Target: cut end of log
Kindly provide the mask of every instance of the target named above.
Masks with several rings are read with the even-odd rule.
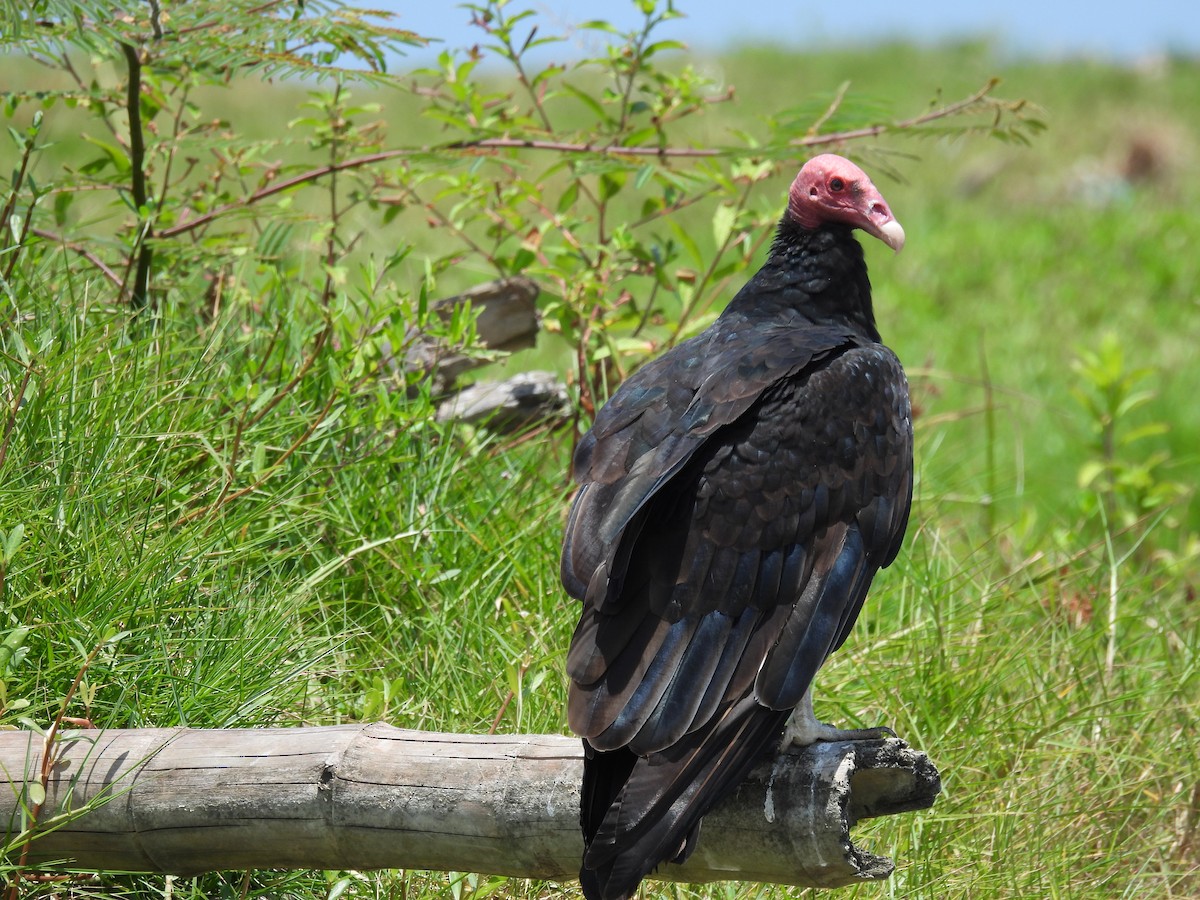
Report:
[[[848,817],[851,826],[864,819],[915,811],[930,808],[941,790],[940,772],[925,754],[912,749],[901,739],[892,738],[880,741],[861,742],[856,745],[855,752],[857,764],[850,775]]]
[[[697,851],[685,866],[666,866],[654,876],[686,881],[706,881],[727,878],[829,888],[888,878],[894,869],[893,861],[854,845],[849,831],[860,819],[930,808],[940,790],[940,775],[928,758],[899,739],[820,743],[788,750],[754,769],[735,795],[705,818]]]

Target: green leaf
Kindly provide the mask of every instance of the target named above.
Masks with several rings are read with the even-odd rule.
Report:
[[[1077,477],[1077,483],[1080,489],[1085,490],[1090,490],[1105,474],[1108,468],[1106,464],[1097,460],[1092,460],[1081,466]]]
[[[579,183],[573,180],[568,185],[560,197],[556,208],[558,213],[563,214],[571,210],[574,206],[578,197],[579,189]]]
[[[254,445],[251,460],[251,471],[255,477],[262,477],[267,471],[268,466],[267,459],[267,446],[263,443],[259,442]]]
[[[579,25],[578,28],[582,29],[600,31],[612,34],[619,34],[619,31],[610,22],[603,20],[589,20]]]
[[[53,203],[53,214],[55,223],[58,227],[62,227],[66,223],[67,213],[74,199],[75,193],[68,191],[60,191],[55,195]]]
[[[669,226],[679,242],[687,252],[691,264],[698,270],[703,270],[708,266],[692,235],[673,218],[668,218]]]
[[[732,205],[724,204],[717,207],[713,214],[712,225],[714,241],[718,248],[724,248],[732,232],[737,216],[737,211]]]
[[[648,59],[655,54],[665,50],[688,50],[687,44],[677,40],[663,40],[651,44],[644,48],[643,53],[643,58]]]
[[[1152,400],[1155,396],[1155,392],[1151,390],[1146,390],[1127,394],[1117,405],[1114,411],[1114,416],[1118,419],[1122,419],[1135,410],[1143,406]]]
[[[23,524],[17,524],[9,531],[0,544],[0,563],[6,565],[10,563],[15,556],[18,548],[24,536],[25,528]]]
[[[627,178],[627,173],[623,171],[617,172],[609,172],[602,175],[599,181],[599,196],[602,201],[606,201],[615,196],[623,187]]]
[[[45,787],[39,782],[35,781],[26,783],[26,796],[29,802],[33,806],[40,806],[45,803],[47,795]]]
[[[640,191],[645,185],[655,174],[657,167],[652,164],[646,164],[639,169],[634,180],[634,189]]]
[[[654,126],[647,126],[647,127],[635,130],[625,135],[621,142],[623,146],[635,147],[636,146],[642,146],[653,141],[660,136],[660,130]]]
[[[114,144],[103,141],[91,135],[84,134],[83,140],[101,149],[105,155],[105,159],[118,173],[125,174],[131,170],[131,164],[127,155],[124,150]],[[95,161],[88,165],[95,165]]]
[[[27,627],[18,627],[9,632],[8,636],[0,644],[0,676],[6,673],[12,660],[17,656],[31,630]]]
[[[274,385],[267,385],[256,398],[252,404],[249,411],[252,414],[259,412],[262,408],[274,398],[278,390],[278,386]]]
[[[582,103],[604,124],[610,126],[615,125],[615,120],[595,97],[583,90],[568,82],[564,82],[563,87],[565,91],[573,96]]]
[[[1120,442],[1121,446],[1127,446],[1146,438],[1160,436],[1169,433],[1170,429],[1166,423],[1160,422],[1153,422],[1121,433]]]
[[[519,274],[523,271],[537,259],[534,252],[525,247],[521,247],[510,261],[507,267],[509,273],[514,275]]]
[[[535,74],[531,80],[531,86],[536,88],[544,81],[557,75],[561,74],[565,70],[563,66],[555,64],[550,64]],[[540,43],[549,39],[544,39],[536,43]]]

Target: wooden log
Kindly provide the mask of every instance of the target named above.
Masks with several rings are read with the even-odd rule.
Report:
[[[564,419],[569,413],[570,408],[567,389],[552,372],[541,371],[523,372],[505,381],[484,381],[466,387],[439,405],[436,415],[438,421],[460,421],[469,424],[485,424],[496,431],[515,431],[548,421]]]
[[[432,311],[444,320],[449,320],[456,308],[469,302],[476,315],[476,334],[481,344],[489,350],[510,352],[534,346],[540,326],[536,303],[540,288],[531,278],[516,276],[485,283],[461,294],[435,301],[431,306]],[[450,390],[458,376],[471,369],[488,364],[488,360],[462,353],[459,349],[427,336],[415,333],[410,335],[403,363],[403,368],[423,371],[435,379],[435,395]],[[392,348],[384,347],[385,356],[390,356]]]
[[[563,419],[571,412],[567,388],[552,372],[525,372],[503,381],[482,381],[458,390],[457,377],[471,369],[489,364],[490,359],[466,353],[438,339],[413,331],[408,334],[403,361],[396,358],[390,345],[384,343],[384,363],[396,374],[418,370],[428,378],[432,395],[446,398],[438,405],[437,421],[461,421],[471,424],[483,424],[496,431],[515,432],[544,422]],[[476,313],[476,335],[485,349],[510,352],[534,346],[541,321],[535,304],[540,290],[534,280],[520,275],[482,284],[462,294],[436,301],[432,306],[433,312],[447,321],[458,307],[469,302]]]
[[[582,751],[577,739],[549,735],[481,736],[419,732],[375,725],[259,730],[167,729],[66,732],[55,745],[44,805],[28,846],[28,863],[35,866],[57,861],[89,869],[191,874],[220,869],[267,868],[341,869],[414,868],[558,879],[575,878],[581,851],[578,814]],[[884,741],[818,744],[762,764],[736,793],[706,818],[696,853],[684,866],[665,865],[654,877],[696,882],[736,879],[829,887],[888,876],[892,861],[853,846],[848,829],[859,819],[928,807],[939,790],[939,775],[927,758],[894,738]],[[33,732],[0,732],[0,767],[11,787],[0,792],[0,819],[9,841],[30,827],[30,785],[39,783],[44,739]]]

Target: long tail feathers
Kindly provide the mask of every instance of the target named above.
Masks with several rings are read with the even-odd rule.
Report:
[[[668,749],[640,758],[627,749],[600,752],[585,744],[585,767],[581,800],[581,820],[585,849],[580,877],[586,900],[625,900],[635,892],[640,882],[663,862],[683,863],[696,846],[701,818],[740,783],[763,756],[775,751],[789,712],[766,709],[748,697],[732,706],[702,729],[687,736]]]

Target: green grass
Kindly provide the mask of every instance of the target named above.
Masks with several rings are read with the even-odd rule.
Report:
[[[783,51],[737,51],[720,61],[742,101],[708,123],[716,134],[771,114],[781,70],[811,93],[830,92],[847,76],[864,95],[915,110],[940,87],[953,98],[1002,69],[1006,92],[1044,105],[1051,130],[1030,149],[972,139],[900,146],[920,157],[900,164],[907,183],[879,181],[910,236],[900,258],[869,248],[881,329],[910,369],[918,406],[918,490],[909,540],[896,566],[881,575],[854,638],[819,676],[818,714],[846,723],[888,723],[941,767],[946,791],[932,810],[862,824],[858,840],[900,864],[890,882],[844,890],[842,897],[1031,898],[1193,897],[1200,893],[1200,610],[1193,591],[1200,571],[1200,519],[1185,497],[1146,517],[1117,496],[1109,529],[1077,475],[1094,456],[1092,422],[1071,390],[1086,387],[1070,361],[1114,332],[1155,397],[1117,423],[1121,433],[1157,421],[1170,429],[1122,449],[1126,469],[1164,453],[1157,477],[1190,487],[1200,474],[1200,417],[1195,414],[1200,301],[1200,180],[1193,175],[1200,85],[1196,64],[1177,60],[1157,75],[1087,63],[997,62],[978,44],[931,51],[897,47],[796,57]],[[384,719],[400,726],[457,731],[565,731],[562,662],[576,612],[557,584],[557,547],[568,494],[569,436],[550,434],[512,445],[430,423],[427,399],[387,390],[352,372],[358,322],[387,316],[340,297],[335,336],[304,371],[322,317],[307,293],[283,282],[207,321],[176,297],[156,327],[129,332],[100,283],[66,276],[52,255],[5,286],[0,329],[0,414],[7,418],[31,360],[31,374],[0,469],[0,532],[24,526],[0,586],[0,639],[20,626],[32,629],[1,675],[8,725],[51,722],[86,656],[99,649],[66,713],[109,727],[293,725]],[[337,885],[354,897],[574,896],[575,887],[425,873],[259,873],[174,880],[174,896],[324,897]],[[1101,202],[1086,193],[1085,170],[1113,171],[1141,136],[1164,158],[1164,171]],[[647,897],[792,897],[785,888],[731,884],[699,889],[651,884]],[[100,897],[163,896],[163,878],[107,875],[78,892]],[[551,342],[536,360],[568,367]],[[696,211],[697,239],[708,240],[709,221]],[[760,200],[775,203],[784,185],[771,183]],[[239,98],[252,113],[271,99]],[[466,266],[454,278],[486,277]]]

